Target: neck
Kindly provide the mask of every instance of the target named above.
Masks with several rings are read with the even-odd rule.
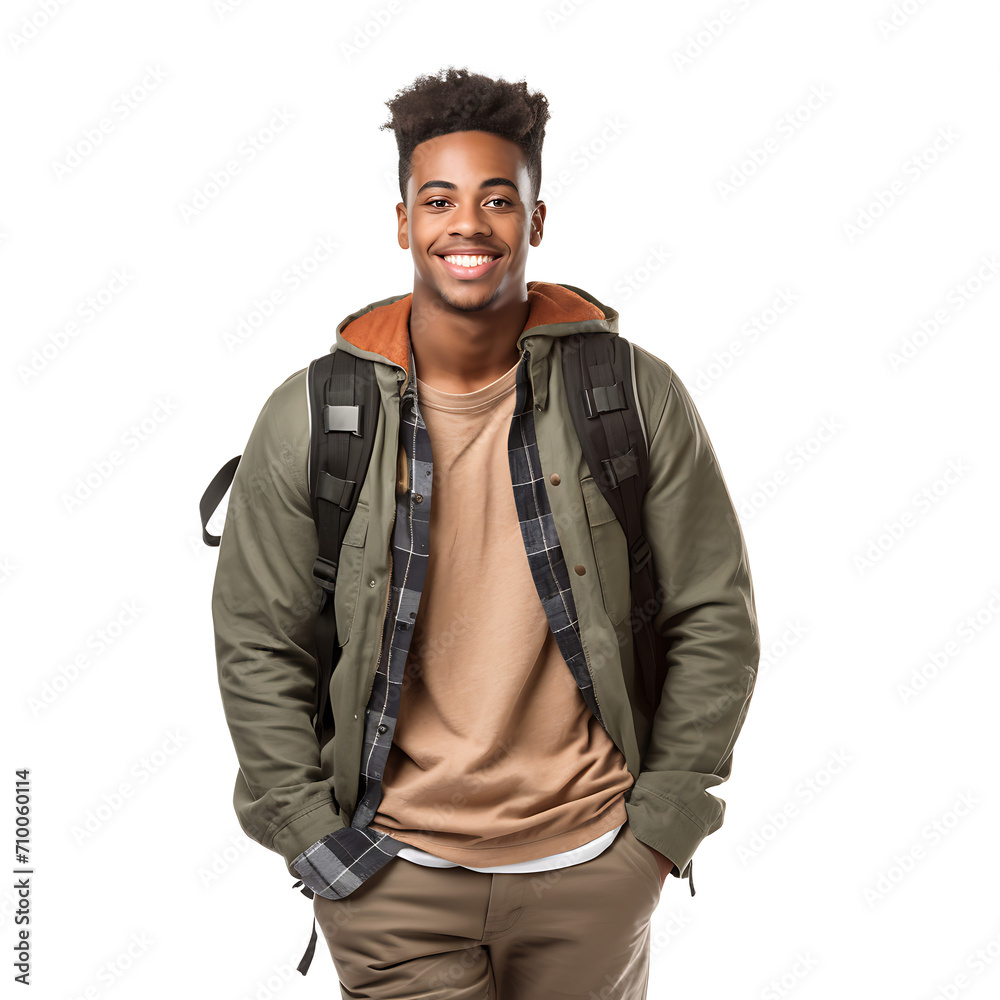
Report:
[[[507,372],[520,358],[517,341],[524,328],[530,309],[526,287],[521,287],[522,297],[505,302],[498,297],[481,310],[465,311],[456,309],[421,286],[415,286],[411,306],[409,330],[417,371],[421,381],[445,392],[468,393],[491,383]]]

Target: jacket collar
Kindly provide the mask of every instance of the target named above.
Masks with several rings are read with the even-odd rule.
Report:
[[[408,324],[412,299],[412,292],[373,302],[346,317],[338,324],[335,343],[330,350],[344,350],[359,356],[394,365],[403,370],[408,378],[410,373],[411,349]],[[517,342],[518,349],[522,350],[522,342],[528,335],[548,338],[559,337],[578,332],[618,332],[618,313],[582,289],[561,283],[531,281],[526,283],[529,306],[528,318]],[[545,340],[546,353],[551,341]]]

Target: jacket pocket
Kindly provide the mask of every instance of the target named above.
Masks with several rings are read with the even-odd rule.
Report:
[[[338,643],[341,647],[348,642],[356,613],[360,589],[370,509],[368,504],[359,502],[346,531],[341,549],[334,599],[334,606]]]
[[[581,479],[581,485],[587,512],[605,607],[611,621],[616,624],[622,621],[631,609],[630,577],[626,536],[617,517],[592,476]]]

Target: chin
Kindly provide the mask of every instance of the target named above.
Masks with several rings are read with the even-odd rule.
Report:
[[[500,294],[502,286],[498,286],[491,290],[481,290],[469,291],[462,295],[458,296],[451,294],[450,290],[434,287],[438,297],[449,306],[457,311],[466,312],[476,312],[488,307]]]

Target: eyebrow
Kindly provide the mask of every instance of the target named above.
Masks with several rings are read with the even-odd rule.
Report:
[[[499,186],[508,186],[512,188],[519,194],[518,188],[514,182],[506,178],[500,177],[496,177],[485,180],[480,186],[480,190],[490,187]],[[437,187],[452,190],[457,190],[457,186],[453,183],[441,180],[433,180],[425,183],[416,191],[417,196],[427,188]]]

